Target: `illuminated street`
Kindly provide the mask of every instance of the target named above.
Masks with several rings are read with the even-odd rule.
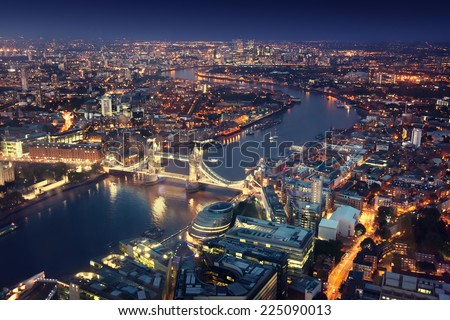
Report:
[[[0,25],[0,270],[0,300],[277,300],[281,301],[340,300],[450,300],[450,36],[448,25],[450,4],[379,2],[368,3],[295,1],[266,4],[256,1],[221,2],[149,1],[110,3],[23,0],[2,2]],[[321,305],[296,302],[297,310],[282,304],[263,305],[268,316],[322,316],[333,303]],[[73,316],[89,319],[102,317],[94,312]],[[18,314],[2,314],[6,320],[21,318]]]
[[[372,237],[375,241],[379,239],[374,237],[375,225],[374,225],[376,213],[374,209],[370,208],[369,209],[366,204],[361,214],[360,223],[364,225],[367,230],[366,234],[354,239],[353,244],[347,252],[342,258],[339,264],[335,266],[335,267],[330,274],[328,280],[328,284],[326,292],[328,299],[332,300],[339,299],[340,297],[339,289],[344,281],[346,280],[349,273],[353,268],[353,261],[358,253],[361,249],[359,244],[367,237]]]

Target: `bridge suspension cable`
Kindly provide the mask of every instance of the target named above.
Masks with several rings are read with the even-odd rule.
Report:
[[[227,180],[216,173],[210,168],[205,164],[202,161],[202,164],[200,168],[201,172],[208,178],[213,181],[217,183],[227,185],[225,186],[235,185],[239,185],[244,183],[244,180],[236,181]]]

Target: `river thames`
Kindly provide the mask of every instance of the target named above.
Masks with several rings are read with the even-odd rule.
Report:
[[[165,229],[167,236],[187,226],[204,206],[213,202],[227,200],[236,195],[234,191],[210,187],[194,194],[186,194],[184,184],[167,181],[159,185],[146,186],[110,177],[100,182],[65,192],[22,211],[17,222],[20,226],[16,231],[0,239],[0,250],[2,254],[0,265],[0,287],[9,286],[45,270],[47,277],[64,279],[78,272],[89,270],[89,260],[108,254],[121,240],[139,236],[153,223]],[[303,102],[276,116],[282,121],[279,125],[248,135],[245,131],[228,139],[226,149],[246,141],[260,141],[265,133],[279,136],[279,141],[292,141],[299,146],[332,127],[337,128],[350,128],[359,118],[355,110],[338,109],[335,105],[335,99],[330,99],[318,93],[309,93],[299,89],[275,86],[271,89],[281,90],[292,96],[299,97]],[[214,170],[227,179],[236,180],[244,178],[244,169],[238,166],[243,157],[238,152],[233,154],[231,168],[220,167]],[[169,76],[191,80],[195,78],[194,69],[171,72]]]

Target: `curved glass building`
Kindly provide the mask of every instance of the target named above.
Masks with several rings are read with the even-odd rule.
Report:
[[[223,235],[231,226],[232,221],[233,217],[233,204],[226,202],[217,202],[206,207],[200,212],[194,220],[190,228],[189,233],[193,238],[199,239],[203,239],[215,237]]]

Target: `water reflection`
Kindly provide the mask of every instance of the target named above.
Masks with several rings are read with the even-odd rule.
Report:
[[[110,195],[111,202],[114,203],[116,201],[118,192],[118,187],[116,183],[115,182],[111,182],[109,185]]]
[[[103,182],[74,189],[55,196],[22,211],[23,218],[16,221],[21,227],[15,232],[0,238],[0,250],[8,263],[0,263],[0,287],[11,285],[44,270],[47,276],[58,278],[68,276],[82,270],[89,270],[89,260],[109,253],[111,244],[117,245],[118,241],[140,236],[153,223],[166,230],[165,234],[170,235],[189,225],[196,215],[204,206],[217,201],[225,201],[236,195],[234,191],[208,187],[205,191],[187,195],[182,182],[169,181],[153,186],[144,186],[115,178],[107,178]],[[52,214],[41,214],[48,212],[50,207]],[[16,251],[20,247],[20,254]]]
[[[342,129],[351,127],[359,118],[357,112],[353,109],[345,111],[335,106],[337,99],[326,96],[320,93],[305,91],[298,88],[265,84],[261,85],[255,84],[241,83],[240,85],[244,87],[261,87],[273,90],[278,90],[302,100],[301,104],[295,104],[293,108],[281,113],[277,116],[282,122],[277,128],[275,133],[275,127],[271,127],[261,130],[254,130],[254,135],[247,135],[245,132],[222,138],[221,140],[225,147],[223,148],[226,161],[221,162],[226,164],[213,169],[220,175],[231,180],[239,180],[245,178],[245,168],[240,165],[241,161],[246,161],[243,154],[235,151],[233,147],[239,144],[243,144],[248,141],[254,141],[261,142],[265,134],[270,133],[278,136],[277,143],[286,142],[291,142],[296,145],[302,145],[307,142],[315,139],[318,134],[323,134],[331,128]],[[196,79],[195,73],[196,69],[187,69],[165,74],[172,77],[192,81]],[[211,79],[202,79],[212,83],[230,83],[230,81],[222,80],[218,81]],[[262,148],[258,148],[259,155],[262,156]],[[226,156],[228,152],[233,152],[232,156]]]
[[[166,203],[166,199],[162,196],[158,196],[153,202],[152,208],[152,212],[153,222],[159,226],[161,225],[164,220],[164,216],[166,212],[167,207]]]

